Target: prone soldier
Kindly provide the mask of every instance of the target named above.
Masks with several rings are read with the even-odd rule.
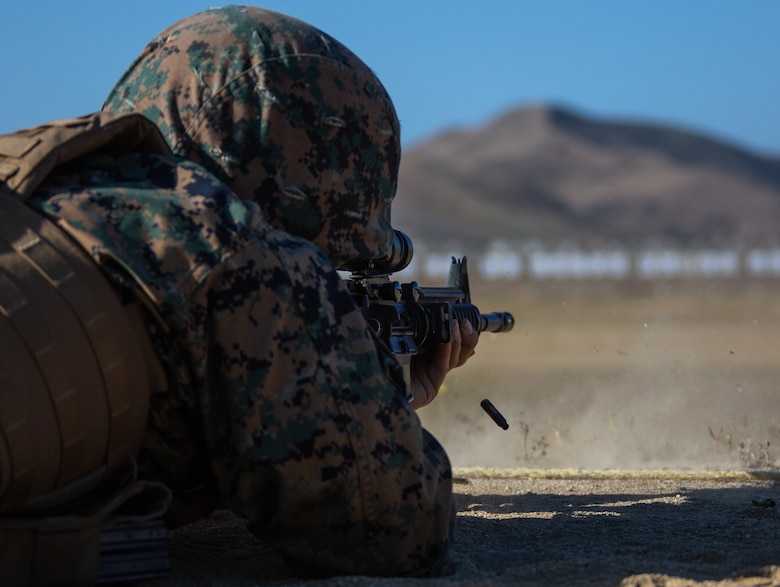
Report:
[[[0,367],[0,568],[10,584],[89,583],[97,577],[96,534],[119,505],[138,492],[167,486],[174,496],[166,515],[170,525],[187,523],[225,506],[247,519],[249,529],[279,552],[299,575],[364,574],[394,576],[435,574],[440,570],[453,538],[452,470],[444,448],[422,427],[414,409],[431,402],[448,371],[465,363],[477,345],[478,333],[468,320],[453,320],[449,341],[413,358],[408,382],[397,359],[369,327],[338,272],[386,254],[395,236],[389,219],[400,159],[400,128],[392,102],[374,73],[343,45],[325,33],[288,16],[252,7],[231,6],[207,10],[174,24],[149,43],[113,89],[101,113],[31,129],[0,139],[0,176],[4,181],[0,219],[0,334],[5,362]]]

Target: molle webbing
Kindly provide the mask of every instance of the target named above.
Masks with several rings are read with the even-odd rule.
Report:
[[[58,493],[81,493],[85,487],[69,486],[76,480],[89,483],[101,480],[85,473],[104,467],[110,473],[125,468],[138,449],[148,406],[148,380],[137,340],[116,294],[91,260],[55,226],[13,198],[0,195],[0,338],[4,342],[0,361],[0,456],[0,512],[37,509],[52,498],[51,492],[58,488]],[[59,494],[57,502],[68,498]]]
[[[0,515],[11,513],[32,513],[70,502],[95,488],[100,482],[127,471],[139,448],[146,420],[152,376],[159,376],[159,363],[149,364],[143,328],[132,322],[140,319],[126,310],[115,291],[83,249],[55,225],[22,203],[57,165],[91,152],[112,149],[169,152],[154,125],[139,115],[118,116],[102,113],[88,117],[55,123],[0,138],[0,186],[0,407]]]
[[[138,151],[170,154],[170,150],[156,126],[140,114],[119,115],[101,112],[87,116],[53,122],[0,137],[0,182],[4,182],[7,189],[23,200],[30,196],[56,166],[89,153],[115,149],[126,151]]]

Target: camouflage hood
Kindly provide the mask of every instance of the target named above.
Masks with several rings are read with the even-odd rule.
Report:
[[[394,108],[384,87],[364,63],[335,39],[303,22],[278,13],[252,7],[230,6],[202,12],[170,26],[148,45],[110,93],[103,109],[116,112],[141,112],[160,127],[174,152],[206,167],[228,184],[241,199],[257,202],[272,225],[316,243],[338,267],[347,268],[350,260],[372,258],[386,253],[393,239],[389,206],[395,194],[400,156],[399,125]]]

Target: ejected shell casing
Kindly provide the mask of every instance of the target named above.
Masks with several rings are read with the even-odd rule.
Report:
[[[506,420],[503,416],[488,399],[483,399],[480,404],[483,409],[491,418],[498,426],[505,430],[507,430],[509,426]]]
[[[774,508],[776,504],[774,500],[768,497],[760,496],[755,496],[752,500],[752,504],[759,507]]]

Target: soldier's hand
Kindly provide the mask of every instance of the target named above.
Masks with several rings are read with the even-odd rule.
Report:
[[[413,408],[417,409],[430,403],[436,396],[448,372],[453,369],[462,365],[474,354],[478,339],[478,333],[466,319],[453,322],[452,339],[449,343],[442,344],[431,354],[413,356],[411,362],[411,389],[413,398],[410,404]]]

